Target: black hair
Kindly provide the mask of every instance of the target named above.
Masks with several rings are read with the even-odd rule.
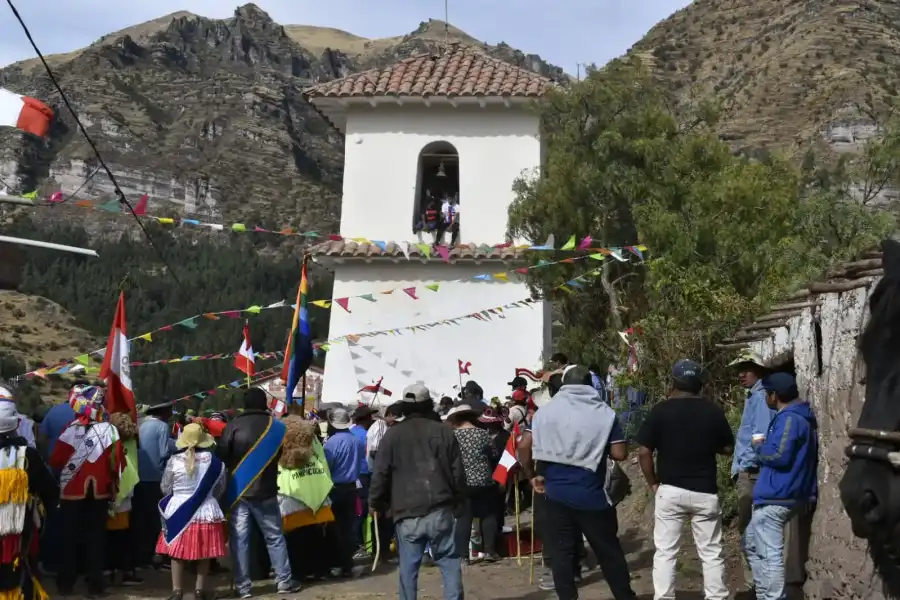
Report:
[[[590,372],[586,367],[578,365],[580,366],[574,366],[567,371],[563,376],[563,385],[592,385],[592,377]]]
[[[250,388],[244,393],[243,400],[244,409],[257,410],[268,410],[268,399],[265,392],[259,388]]]
[[[440,403],[439,403],[441,407],[450,406],[452,406],[454,402],[452,398],[448,396],[445,396],[441,398]]]
[[[562,365],[568,365],[568,359],[566,355],[560,352],[557,352],[550,357],[550,362],[555,362]]]
[[[672,383],[672,388],[675,390],[692,394],[698,394],[701,392],[703,385],[702,381],[693,378],[685,380],[686,379],[681,379],[673,378]]]
[[[563,379],[562,374],[558,373],[554,373],[549,379],[547,383],[551,397],[555,395],[563,385]]]
[[[392,416],[396,418],[401,418],[404,414],[404,403],[400,402],[396,402],[385,408],[384,414],[386,416]]]
[[[427,415],[434,412],[434,403],[432,399],[420,402],[404,402],[403,413],[405,416],[416,415],[420,416]]]

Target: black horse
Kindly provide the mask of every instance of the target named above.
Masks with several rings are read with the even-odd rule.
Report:
[[[853,534],[869,542],[869,552],[887,596],[900,599],[900,476],[900,358],[897,353],[900,348],[900,242],[886,239],[882,244],[884,276],[876,286],[869,300],[870,319],[860,339],[859,347],[865,361],[866,375],[865,401],[856,427],[849,431],[851,445],[845,450],[850,462],[840,482],[841,500],[851,521]]]

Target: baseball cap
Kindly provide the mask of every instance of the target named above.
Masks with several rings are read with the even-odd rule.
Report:
[[[527,387],[528,383],[524,377],[520,376],[516,376],[507,384],[513,388],[513,389],[523,387]]]
[[[432,399],[429,389],[423,384],[417,383],[408,386],[404,388],[402,401],[409,402],[425,402]]]
[[[782,401],[787,402],[796,399],[799,395],[795,377],[789,373],[783,372],[777,372],[764,377],[761,381],[762,386],[767,392],[777,394]]]
[[[702,369],[700,365],[694,361],[689,359],[683,359],[676,362],[672,370],[672,379],[685,385],[692,388],[698,388],[702,387]]]

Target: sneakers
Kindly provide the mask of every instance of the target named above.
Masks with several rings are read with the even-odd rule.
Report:
[[[300,592],[302,588],[302,586],[299,582],[293,581],[289,585],[282,587],[281,585],[277,589],[277,593],[282,594],[292,594]]]

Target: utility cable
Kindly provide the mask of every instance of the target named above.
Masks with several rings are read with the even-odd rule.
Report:
[[[102,157],[95,143],[89,135],[42,53],[38,47],[22,17],[11,0],[6,0],[8,5],[21,27],[33,49],[40,60],[47,74],[76,123],[80,131],[91,148],[114,188],[118,201],[126,206],[140,228],[152,248],[167,268],[168,272],[181,290],[188,302],[192,302],[193,296],[181,282],[176,273],[163,254],[154,242],[146,228],[135,212],[133,207],[118,184],[115,176]],[[205,311],[199,309],[197,304],[193,304],[199,315]]]

